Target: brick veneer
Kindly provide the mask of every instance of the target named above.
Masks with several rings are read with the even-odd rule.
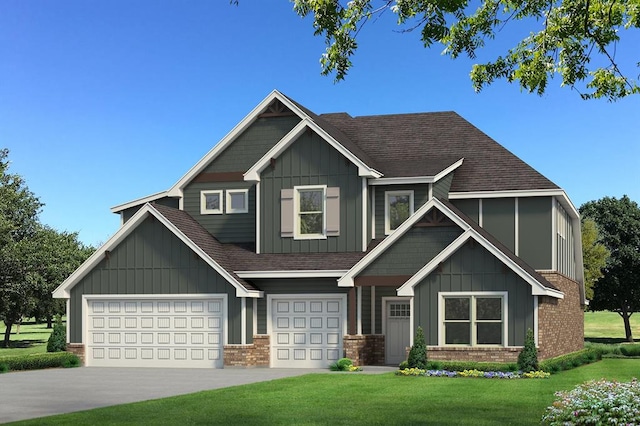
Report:
[[[85,363],[85,345],[81,343],[68,343],[66,347],[66,351],[74,354],[79,357],[82,365],[86,364]]]
[[[584,314],[579,284],[571,279],[557,272],[540,272],[546,279],[564,293],[564,299],[558,299],[547,296],[540,296],[538,300],[538,356],[541,360],[580,350],[584,347]]]
[[[343,339],[345,357],[350,358],[354,364],[359,366],[366,365],[385,365],[385,335],[346,335]]]
[[[454,348],[442,347],[427,347],[427,356],[428,360],[439,361],[463,361],[486,362],[499,362],[503,363],[512,362],[517,362],[517,358],[522,348],[478,348],[458,347]]]
[[[270,363],[270,337],[267,335],[253,335],[253,344],[245,345],[224,345],[224,367],[269,367]]]

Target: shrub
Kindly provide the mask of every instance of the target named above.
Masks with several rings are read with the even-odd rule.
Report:
[[[5,373],[9,371],[9,368],[7,364],[3,362],[0,362],[0,374]]]
[[[353,363],[351,359],[347,358],[341,358],[341,359],[330,365],[330,370],[333,371],[359,371],[359,367],[357,367],[353,366]]]
[[[621,354],[625,356],[630,357],[640,356],[640,345],[621,345],[619,349]]]
[[[506,372],[510,371],[513,372],[518,370],[517,364],[513,363],[478,362],[470,361],[429,361],[427,364],[427,369],[432,370],[462,371],[467,370],[493,371],[498,372]]]
[[[66,352],[57,352],[55,353],[50,353],[14,356],[9,356],[0,358],[0,365],[5,364],[9,371],[26,370],[32,370],[49,368],[72,367],[80,366],[80,359],[74,354]]]
[[[427,359],[427,350],[424,333],[422,328],[420,325],[417,329],[414,341],[414,345],[411,347],[408,358],[408,364],[410,368],[426,369]]]
[[[526,335],[523,349],[518,356],[517,362],[520,370],[524,372],[534,371],[538,370],[538,364],[537,351],[535,343],[535,338],[534,333],[532,329],[528,329]]]
[[[555,425],[570,424],[574,425],[617,424],[640,424],[640,385],[636,378],[627,384],[614,381],[607,381],[603,379],[599,381],[590,381],[582,384],[570,391],[556,392],[556,399],[552,406],[548,407],[542,418],[542,424]]]
[[[601,353],[595,349],[583,349],[583,350],[568,354],[546,360],[540,363],[540,369],[548,372],[555,373],[560,371],[569,370],[582,365],[591,363],[600,360],[602,357]]]
[[[63,324],[60,315],[58,315],[55,322],[52,333],[49,337],[47,345],[47,352],[62,352],[66,350],[66,328]]]
[[[399,369],[402,370],[409,368],[409,366],[408,361],[404,360],[406,361],[402,361],[399,365]]]

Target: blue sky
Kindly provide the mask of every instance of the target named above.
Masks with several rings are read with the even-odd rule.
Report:
[[[638,131],[640,120],[640,95],[614,103],[581,100],[575,91],[560,87],[559,79],[552,80],[547,94],[541,97],[523,92],[517,87],[501,81],[476,95],[468,77],[472,62],[464,57],[455,61],[440,54],[441,46],[424,50],[417,32],[400,34],[389,15],[370,23],[362,32],[354,66],[345,81],[335,85],[332,78],[320,76],[319,58],[324,49],[323,39],[313,36],[312,20],[298,17],[287,0],[242,0],[237,8],[226,1],[110,0],[91,1],[3,0],[0,4],[0,147],[10,148],[11,172],[23,175],[32,191],[45,203],[40,220],[59,230],[78,231],[82,241],[93,245],[106,241],[118,228],[120,219],[109,211],[110,207],[169,188],[263,98],[276,88],[317,113],[345,111],[354,116],[361,115],[454,110],[566,190],[576,207],[590,200],[626,194],[640,202],[640,147]],[[633,63],[640,37],[635,34],[618,47],[618,60]],[[479,60],[493,58],[505,44],[497,41],[480,54]]]

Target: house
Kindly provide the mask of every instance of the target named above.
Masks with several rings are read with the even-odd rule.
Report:
[[[527,330],[534,330],[541,360],[582,349],[584,292],[579,215],[564,191],[454,112],[354,117],[344,113],[317,115],[275,90],[241,121],[169,190],[111,208],[122,217],[122,227],[54,292],[54,297],[67,299],[69,349],[82,355],[87,366],[218,367],[234,366],[324,367],[346,355],[359,365],[396,364],[404,360],[418,325],[425,330],[429,359],[514,361],[522,348]]]

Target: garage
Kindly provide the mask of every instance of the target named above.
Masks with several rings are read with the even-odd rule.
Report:
[[[86,296],[86,333],[87,339],[86,366],[136,367],[207,368],[223,368],[224,323],[226,302],[226,296],[215,295],[155,297],[143,296]]]
[[[314,296],[306,295],[270,295],[268,301],[270,322],[271,348],[271,366],[278,368],[325,368],[343,356],[343,336],[346,331],[346,296],[342,295]]]

